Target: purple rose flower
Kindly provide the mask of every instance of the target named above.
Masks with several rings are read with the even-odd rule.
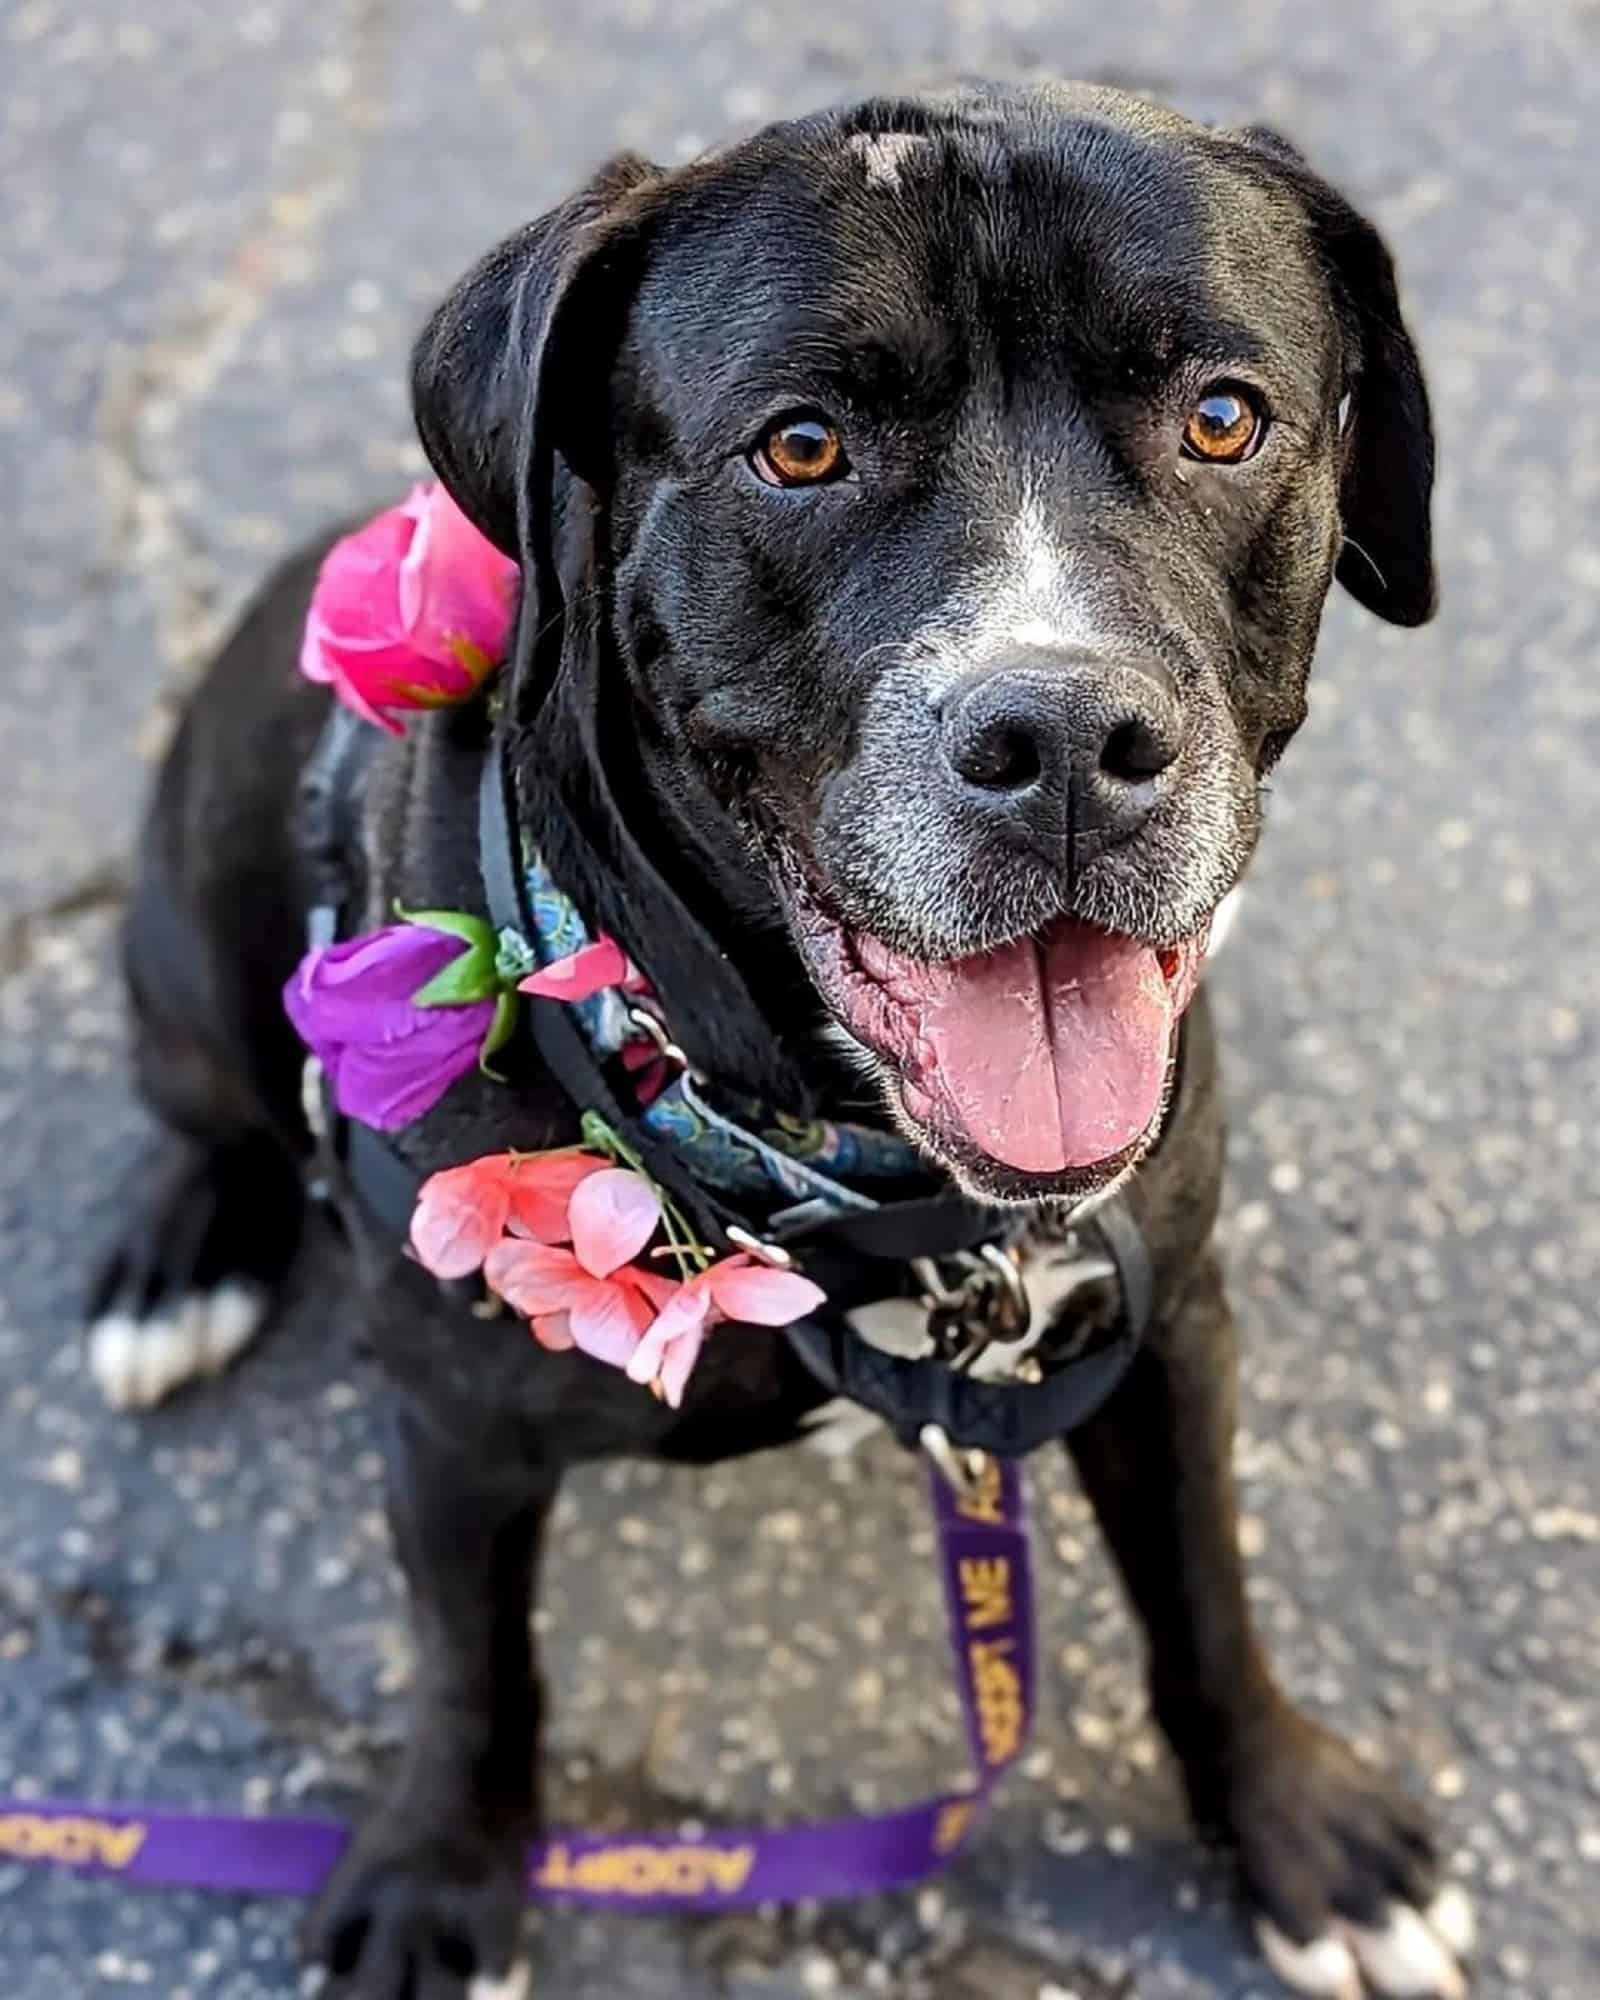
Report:
[[[306,955],[284,991],[284,1004],[296,1031],[322,1064],[340,1112],[378,1130],[396,1130],[421,1116],[494,1045],[498,1011],[493,976],[461,977],[484,953],[469,935],[433,928],[423,919],[384,928]],[[487,987],[487,998],[466,997]],[[461,993],[462,998],[440,998],[443,992]]]

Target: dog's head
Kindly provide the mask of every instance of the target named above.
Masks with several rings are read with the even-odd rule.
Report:
[[[559,755],[584,766],[576,795],[612,822],[592,843],[604,864],[669,884],[674,908],[739,913],[713,930],[733,956],[777,918],[834,1022],[872,1067],[892,1112],[929,1152],[978,1192],[1019,1198],[1092,1193],[1135,1161],[1158,1129],[1176,1024],[1197,980],[1214,909],[1239,877],[1259,833],[1261,782],[1299,725],[1322,602],[1334,574],[1379,616],[1407,625],[1430,616],[1432,447],[1426,396],[1381,240],[1285,143],[1266,133],[1210,131],[1117,92],[1062,87],[878,102],[781,126],[675,172],[627,158],[477,267],[420,340],[415,383],[420,433],[465,511],[525,566],[518,700],[584,690]],[[705,998],[730,971],[713,953],[680,1002],[715,1070],[718,1030]],[[622,919],[649,968],[655,944]]]

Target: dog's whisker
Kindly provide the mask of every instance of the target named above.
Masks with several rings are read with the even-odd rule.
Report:
[[[1351,549],[1369,566],[1381,589],[1387,591],[1389,587],[1385,574],[1371,553],[1353,536],[1346,531],[1342,538],[1342,547]]]

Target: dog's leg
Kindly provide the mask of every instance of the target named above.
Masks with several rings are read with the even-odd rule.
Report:
[[[144,879],[127,938],[135,1065],[141,1095],[165,1128],[123,1190],[114,1250],[102,1263],[89,1300],[88,1366],[108,1401],[120,1408],[150,1407],[193,1378],[218,1373],[243,1351],[265,1321],[294,1259],[305,1207],[301,1168],[291,1149],[299,1116],[296,1052],[281,1017],[256,1034],[246,1016],[225,1041],[226,1010],[205,1004],[220,988],[244,982],[252,968],[227,962],[198,919],[182,929],[173,891],[155,868]]]
[[[114,1251],[102,1263],[89,1303],[88,1365],[109,1402],[126,1409],[154,1404],[191,1379],[218,1372],[242,1352],[265,1321],[293,1261],[305,1211],[301,1161],[310,1147],[300,1106],[301,1051],[277,998],[300,947],[300,923],[288,899],[293,877],[285,861],[281,884],[271,869],[273,816],[259,800],[240,828],[209,840],[182,838],[207,796],[244,792],[247,782],[203,792],[186,736],[168,766],[146,836],[124,943],[135,1070],[140,1095],[164,1129],[121,1193]]]
[[[141,1094],[165,1127],[121,1191],[115,1243],[90,1288],[87,1354],[90,1371],[108,1402],[125,1410],[152,1406],[191,1380],[219,1373],[244,1351],[264,1324],[294,1260],[306,1204],[300,1167],[272,1128],[257,1087],[248,1077],[249,1048],[232,1060],[219,1053],[216,1029],[196,1027],[158,983],[158,969],[150,965],[152,931],[177,967],[184,965],[167,936],[169,924],[152,925],[148,912],[157,887],[147,880],[128,943],[136,1070]],[[198,930],[187,942],[190,964],[210,956],[210,941]]]
[[[325,1892],[307,1928],[307,1954],[331,1973],[342,2000],[511,2000],[525,1990],[526,1973],[517,1956],[524,1894],[523,1857],[535,1817],[534,1771],[540,1704],[531,1647],[529,1605],[542,1530],[559,1481],[557,1473],[487,1472],[500,1459],[443,1443],[405,1414],[396,1420],[390,1455],[390,1520],[410,1593],[416,1648],[415,1706],[407,1753],[390,1796],[364,1829]]]
[[[1237,1340],[1217,1266],[1208,1258],[1178,1310],[1152,1330],[1145,1348],[1109,1404],[1068,1442],[1147,1637],[1154,1711],[1178,1758],[1197,1820],[1233,1844],[1267,1955],[1280,1975],[1302,1992],[1358,2000],[1364,1989],[1383,1996],[1456,1996],[1466,1991],[1459,1963],[1470,1947],[1470,1910],[1459,1891],[1440,1891],[1436,1858],[1424,1817],[1400,1789],[1295,1709],[1277,1686],[1254,1631],[1245,1595],[1232,1468]]]
[[[304,1207],[299,1166],[310,1146],[299,1102],[303,1052],[281,1006],[281,989],[305,947],[295,803],[298,780],[327,712],[324,692],[283,668],[294,656],[321,550],[310,550],[285,567],[242,621],[196,692],[166,758],[141,836],[137,875],[123,939],[138,1091],[165,1130],[120,1199],[116,1250],[106,1259],[90,1300],[89,1365],[109,1400],[124,1408],[154,1403],[192,1377],[226,1366],[263,1324],[294,1258]]]

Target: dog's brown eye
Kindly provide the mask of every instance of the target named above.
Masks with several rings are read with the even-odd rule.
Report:
[[[787,487],[814,485],[841,478],[849,469],[842,441],[834,427],[821,417],[802,417],[785,420],[768,431],[752,455],[751,462],[758,475],[771,484]]]
[[[1266,428],[1265,415],[1256,400],[1243,389],[1232,385],[1217,385],[1204,395],[1187,417],[1183,432],[1182,449],[1191,458],[1215,464],[1237,464],[1251,456],[1260,444]]]

